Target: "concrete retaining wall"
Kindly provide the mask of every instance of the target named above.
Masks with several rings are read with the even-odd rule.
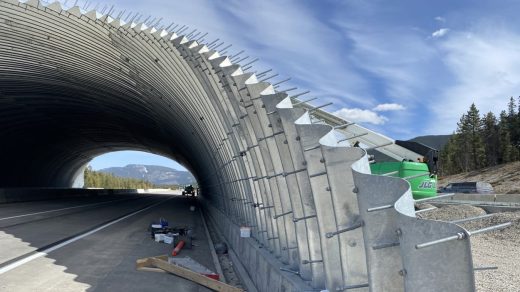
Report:
[[[267,248],[253,238],[240,238],[240,227],[234,223],[224,213],[207,204],[204,207],[206,218],[216,227],[223,237],[227,240],[228,248],[233,250],[239,258],[254,284],[259,291],[281,292],[298,291],[314,291],[314,289],[301,279],[297,274],[280,270],[285,267],[280,260],[275,257]]]

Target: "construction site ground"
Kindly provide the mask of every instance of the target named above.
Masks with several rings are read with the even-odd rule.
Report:
[[[518,291],[520,284],[520,212],[503,212],[501,213],[495,213],[492,217],[461,224],[461,226],[470,231],[475,230],[489,226],[507,222],[512,222],[512,226],[505,229],[488,233],[476,235],[471,237],[471,242],[473,257],[473,263],[475,267],[488,267],[497,266],[498,270],[475,271],[477,291],[486,291],[503,292]],[[435,210],[422,213],[421,218],[447,221],[478,216],[487,214],[482,208],[466,205],[449,205],[447,206],[441,206]],[[420,209],[432,207],[432,205],[426,204],[419,205]]]
[[[520,291],[520,211],[495,213],[493,217],[461,224],[465,228],[470,231],[505,222],[512,222],[512,226],[502,230],[476,235],[471,238],[474,266],[478,267],[487,266],[497,266],[499,270],[479,271],[475,272],[477,287],[478,291]],[[501,194],[518,194],[518,199],[520,203],[520,162],[514,162],[506,164],[478,170],[439,178],[439,186],[445,186],[450,183],[457,182],[484,181],[491,184],[497,196]],[[467,205],[447,205],[423,214],[424,218],[440,220],[453,220],[478,216],[486,214],[486,211],[478,207]],[[429,206],[425,203],[422,208]]]
[[[497,166],[486,168],[470,172],[447,176],[439,178],[439,186],[445,186],[450,183],[454,182],[475,181],[484,181],[490,183],[493,187],[496,194],[520,194],[520,161],[517,162],[514,162]]]

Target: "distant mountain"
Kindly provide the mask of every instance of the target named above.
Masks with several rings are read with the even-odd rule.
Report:
[[[181,185],[193,183],[195,182],[195,178],[187,171],[181,171],[166,167],[153,165],[146,165],[130,164],[123,167],[112,167],[99,170],[101,172],[110,173],[116,176],[130,178],[143,179],[158,185],[170,185],[177,184]]]
[[[411,141],[418,142],[430,147],[434,148],[438,150],[442,150],[447,143],[449,139],[450,139],[452,135],[428,135],[426,136],[421,136],[408,140]]]

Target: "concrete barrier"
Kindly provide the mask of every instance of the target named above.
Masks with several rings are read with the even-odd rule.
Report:
[[[287,292],[292,291],[315,291],[299,275],[298,271],[291,272],[287,266],[282,264],[280,260],[261,243],[257,240],[253,238],[244,238],[240,237],[240,226],[232,222],[225,214],[208,204],[204,204],[204,208],[206,217],[210,222],[228,242],[228,248],[232,249],[237,255],[252,281],[259,291],[283,291]]]

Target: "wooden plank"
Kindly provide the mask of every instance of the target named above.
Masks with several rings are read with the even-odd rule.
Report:
[[[161,269],[152,267],[142,267],[137,269],[140,271],[145,271],[154,272],[163,273],[167,273],[167,272]]]
[[[136,269],[139,270],[147,270],[145,271],[160,270],[161,272],[165,272],[164,271],[153,267],[150,261],[150,258],[142,258],[136,260]],[[168,256],[166,255],[160,255],[154,257],[157,258],[161,259],[165,261],[168,261]]]
[[[138,259],[136,262],[136,269],[138,270],[144,267],[151,267],[150,258],[144,258],[142,259]]]
[[[164,261],[168,261],[168,255],[162,255],[158,256],[154,256],[154,258],[156,258],[160,259]]]
[[[225,292],[243,292],[244,290],[234,287],[224,283],[186,269],[179,266],[173,265],[161,259],[157,258],[149,258],[151,265],[181,277],[189,280],[206,287],[216,291]]]

